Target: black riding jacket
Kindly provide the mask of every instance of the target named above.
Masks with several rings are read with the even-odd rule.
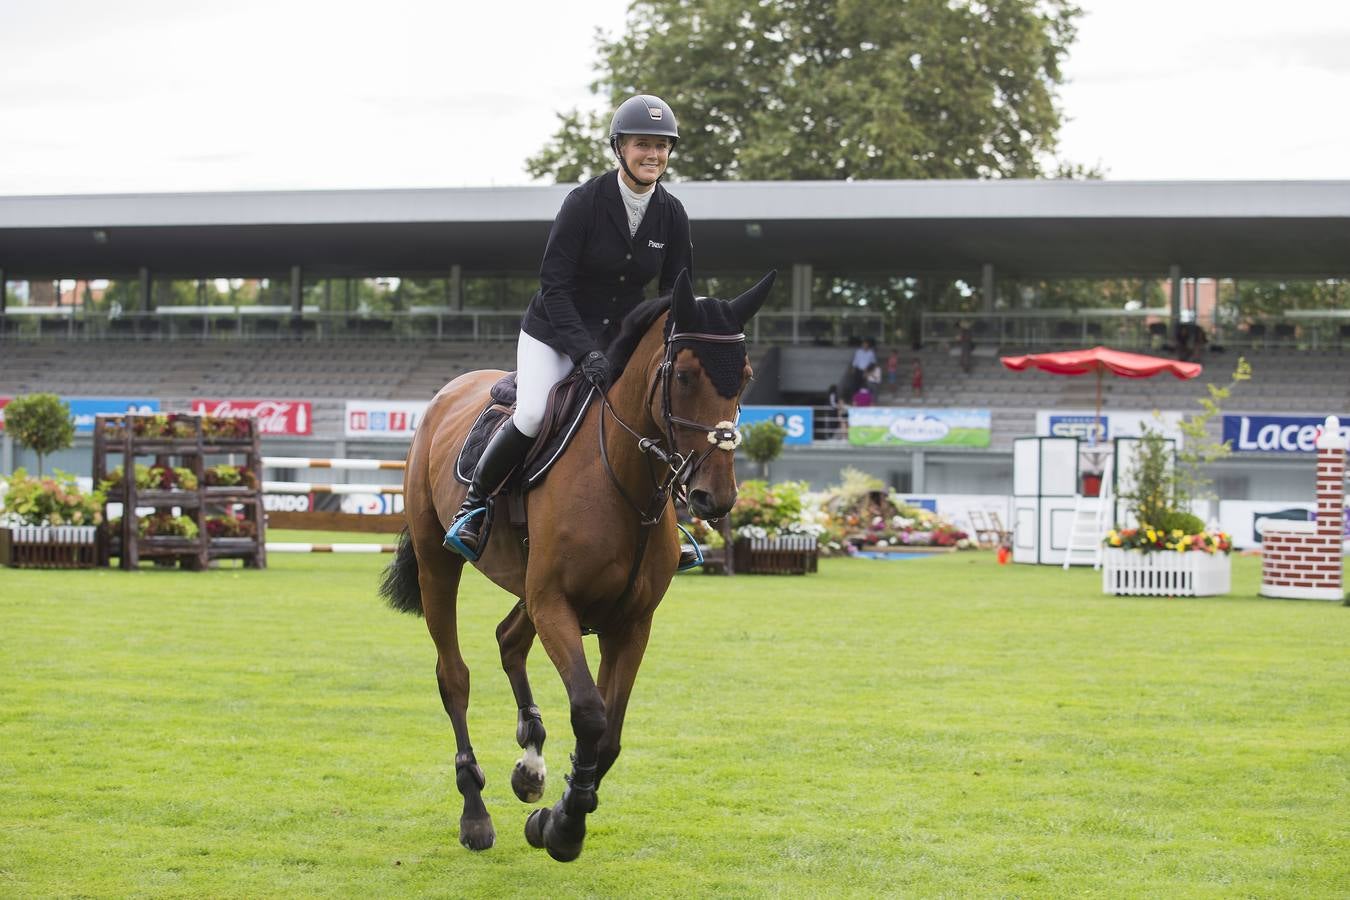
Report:
[[[579,186],[567,196],[552,226],[540,270],[540,290],[533,296],[522,318],[522,331],[578,362],[593,349],[603,349],[614,337],[625,314],[644,299],[644,288],[659,274],[658,291],[670,291],[681,269],[692,269],[692,252],[688,217],[681,203],[658,182],[636,235],[630,237],[627,216],[615,172],[611,170]]]

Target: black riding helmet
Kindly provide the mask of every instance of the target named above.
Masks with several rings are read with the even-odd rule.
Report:
[[[626,100],[616,109],[611,122],[609,139],[611,148],[624,170],[632,180],[645,186],[650,183],[639,180],[629,169],[619,150],[620,136],[637,134],[669,137],[672,152],[679,138],[678,126],[674,111],[661,99],[653,95],[637,95]]]

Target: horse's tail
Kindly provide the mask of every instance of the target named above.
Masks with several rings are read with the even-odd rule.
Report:
[[[408,528],[405,527],[399,537],[397,548],[393,561],[386,567],[380,586],[380,593],[392,608],[398,611],[422,616],[423,612],[418,576],[418,565]]]

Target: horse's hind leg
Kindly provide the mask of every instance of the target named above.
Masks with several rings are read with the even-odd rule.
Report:
[[[512,788],[518,798],[525,803],[536,803],[542,796],[545,787],[546,769],[542,752],[546,735],[539,710],[534,703],[526,668],[526,659],[536,634],[522,601],[513,608],[498,626],[496,632],[503,667],[510,683],[518,708],[516,740],[524,752],[516,764],[511,776]]]
[[[464,561],[430,542],[418,546],[418,574],[426,623],[438,651],[436,676],[444,707],[451,721],[456,741],[456,784],[464,799],[459,838],[461,844],[471,850],[486,850],[495,843],[495,831],[481,795],[486,779],[474,756],[467,725],[467,713],[470,685],[470,674],[460,652],[457,633],[456,602]]]

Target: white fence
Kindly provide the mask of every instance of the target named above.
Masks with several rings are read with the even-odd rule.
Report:
[[[1229,593],[1231,587],[1231,560],[1227,554],[1196,551],[1179,552],[1173,551],[1147,552],[1110,548],[1105,551],[1103,570],[1103,591],[1108,594],[1146,596],[1209,596]]]

